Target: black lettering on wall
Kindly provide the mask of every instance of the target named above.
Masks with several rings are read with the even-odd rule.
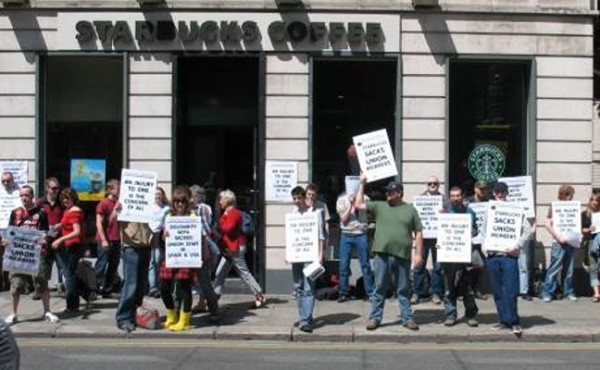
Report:
[[[76,29],[77,33],[76,38],[79,42],[86,42],[91,41],[94,37],[95,33],[94,32],[93,26],[90,22],[86,21],[79,21],[76,25]]]
[[[239,42],[242,36],[242,32],[236,21],[226,22],[228,21],[221,21],[220,26],[220,40],[223,42]]]
[[[380,23],[367,23],[366,26],[366,34],[365,38],[367,43],[370,44],[379,44],[384,42],[385,40],[383,30]]]
[[[347,39],[348,43],[354,44],[362,42],[364,39],[365,31],[363,27],[363,24],[358,22],[352,22],[348,23],[348,28]]]
[[[286,29],[289,37],[292,42],[300,42],[307,38],[308,32],[307,26],[303,22],[297,21],[293,21],[288,24]]]
[[[284,22],[278,21],[274,21],[269,25],[268,30],[269,37],[270,37],[273,43],[280,43],[285,41],[285,36],[284,29],[285,31],[285,26]]]
[[[199,33],[199,26],[197,21],[192,21],[188,27],[187,23],[183,21],[179,21],[179,37],[182,42],[192,42],[197,40]]]
[[[311,22],[310,27],[310,36],[312,41],[318,41],[324,38],[327,34],[327,28],[325,23],[323,22]]]
[[[155,27],[153,23],[149,21],[136,21],[136,33],[135,38],[140,42],[150,42],[156,39],[155,31]]]
[[[177,32],[174,23],[171,21],[158,21],[157,24],[156,38],[160,41],[170,41],[176,39]]]
[[[113,28],[112,23],[111,21],[94,21],[94,26],[96,27],[96,31],[99,39],[102,43],[104,43],[108,41],[110,37],[109,33],[112,29]]]
[[[214,21],[204,21],[200,27],[200,38],[206,42],[214,42],[218,40],[218,36],[219,30],[218,24]]]
[[[329,24],[329,39],[332,44],[334,44],[343,39],[345,35],[345,28],[344,23],[338,22],[333,22]]]
[[[245,42],[254,42],[258,40],[259,39],[260,31],[258,26],[256,22],[252,21],[245,21],[242,25],[242,37]]]
[[[128,43],[133,41],[133,37],[130,29],[126,21],[116,21],[114,27],[112,37],[113,42],[124,42]]]

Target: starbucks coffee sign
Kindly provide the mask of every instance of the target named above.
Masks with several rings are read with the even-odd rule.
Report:
[[[494,181],[504,173],[506,161],[503,152],[495,146],[488,144],[484,144],[478,146],[470,152],[468,160],[468,167],[470,172],[474,178],[480,181],[485,181],[487,182]]]

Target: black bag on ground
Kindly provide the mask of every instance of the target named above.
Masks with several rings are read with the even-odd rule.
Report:
[[[90,262],[86,260],[80,260],[77,267],[76,272],[76,278],[79,290],[80,296],[87,301],[89,301],[91,297],[95,296],[97,292],[96,275],[95,270]]]

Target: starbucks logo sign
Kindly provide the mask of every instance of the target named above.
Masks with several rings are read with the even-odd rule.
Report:
[[[485,181],[487,182],[494,181],[503,174],[505,167],[505,157],[501,150],[493,145],[485,144],[478,146],[473,150],[472,150],[468,159],[468,168],[473,177],[480,181]]]

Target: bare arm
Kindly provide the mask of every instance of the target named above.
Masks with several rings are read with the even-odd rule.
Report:
[[[417,230],[419,231],[415,231],[415,258],[414,263],[415,267],[420,267],[423,263],[423,234],[421,230]]]
[[[354,203],[354,208],[358,210],[363,210],[367,208],[366,205],[364,197],[364,193],[366,181],[367,179],[365,175],[361,173],[360,178],[360,184]]]
[[[566,239],[563,235],[558,234],[553,227],[552,217],[547,217],[544,224],[545,228],[554,239],[560,243],[564,243]]]
[[[108,248],[108,243],[104,229],[104,216],[101,214],[96,213],[96,227],[101,244],[104,249]]]

